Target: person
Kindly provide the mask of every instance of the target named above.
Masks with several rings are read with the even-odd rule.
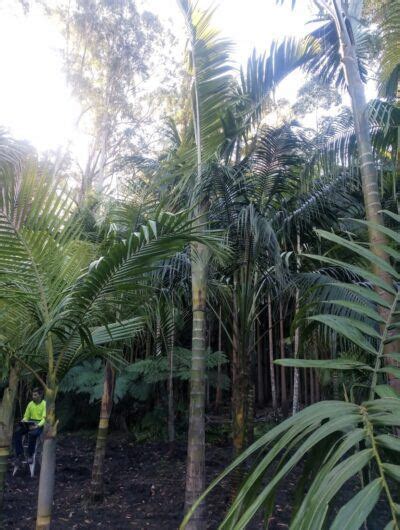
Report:
[[[41,435],[45,423],[46,413],[46,403],[43,398],[43,390],[40,388],[35,388],[32,392],[32,401],[29,402],[22,420],[19,425],[14,435],[14,449],[17,460],[21,462],[23,454],[23,449],[22,440],[25,435],[28,435],[28,464],[33,463],[33,456],[35,451],[37,439]]]

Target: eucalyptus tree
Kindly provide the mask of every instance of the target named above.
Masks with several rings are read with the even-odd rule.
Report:
[[[166,98],[160,89],[155,96],[155,88],[146,81],[151,77],[158,80],[160,85],[164,83],[163,90],[167,93],[166,84],[170,85],[172,91],[176,83],[176,66],[173,59],[174,54],[169,52],[174,45],[174,40],[171,34],[154,13],[142,9],[135,0],[110,1],[106,0],[82,0],[53,2],[39,0],[46,12],[58,24],[65,39],[62,55],[67,82],[81,107],[77,125],[89,131],[90,144],[85,165],[77,171],[77,178],[81,178],[78,201],[83,203],[86,196],[95,190],[101,192],[108,179],[117,173],[123,173],[127,156],[135,152],[147,152],[155,148],[151,147],[152,128],[161,113]]]

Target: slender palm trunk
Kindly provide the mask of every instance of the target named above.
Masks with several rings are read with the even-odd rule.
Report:
[[[174,328],[172,334],[170,347],[168,349],[168,363],[169,367],[168,388],[168,439],[170,447],[170,450],[172,450],[175,439],[175,423],[174,400],[173,383],[174,361],[174,353],[175,331],[175,327]],[[174,309],[172,309],[173,326],[175,326],[174,313]]]
[[[292,413],[295,414],[299,409],[299,402],[300,398],[299,393],[300,393],[299,374],[299,369],[294,367],[293,384],[293,396]],[[294,358],[297,358],[299,352],[299,348],[300,334],[298,326],[295,331],[294,340]],[[295,310],[296,316],[299,309],[299,291],[300,290],[296,289],[295,306]]]
[[[204,245],[197,243],[192,246],[193,253],[192,266],[192,298],[193,318],[192,341],[192,363],[191,370],[188,444],[185,497],[185,512],[188,511],[203,491],[205,486],[205,362],[206,340],[206,320],[205,315],[206,307],[208,250]],[[188,530],[201,530],[205,529],[204,512],[204,505],[200,505],[186,526]]]
[[[93,501],[102,501],[104,494],[104,467],[109,421],[112,409],[115,381],[115,372],[110,362],[107,361],[105,367],[102,399],[101,402],[100,417],[97,435],[96,445],[92,470],[91,490],[90,494]]]
[[[299,368],[294,368],[293,383],[293,393],[292,414],[294,414],[299,410],[300,392]],[[300,341],[300,331],[298,326],[295,331],[294,340],[294,358],[298,357]],[[300,260],[299,256],[301,251],[301,241],[299,232],[297,232],[297,256],[296,263],[297,271],[299,271],[300,265]],[[300,296],[299,289],[296,289],[295,300],[295,319],[299,310]]]
[[[56,446],[57,424],[55,413],[55,404],[57,389],[55,382],[54,374],[49,374],[48,383],[45,394],[46,406],[46,421],[44,429],[44,438],[42,459],[39,484],[38,504],[36,526],[36,530],[49,530],[51,523],[51,516],[54,493],[56,455]]]
[[[221,379],[222,377],[221,364],[222,363],[218,362],[217,375],[217,383],[216,394],[215,405],[217,412],[221,406],[222,400],[222,390]],[[218,351],[221,352],[222,350],[222,308],[221,305],[219,309],[218,330]]]
[[[308,381],[308,373],[307,369],[306,369],[302,371],[301,375],[301,379],[303,379],[304,392],[303,397],[303,402],[306,407],[309,403]]]
[[[379,182],[377,170],[373,155],[369,126],[365,88],[360,75],[354,39],[346,22],[348,17],[346,4],[341,0],[332,0],[334,11],[333,17],[335,21],[340,43],[341,57],[343,64],[352,107],[357,144],[363,194],[367,220],[378,225],[384,224],[381,212],[382,208],[379,191]],[[368,228],[371,251],[379,258],[389,263],[389,257],[384,248],[387,243],[386,235],[371,226]],[[390,275],[377,265],[373,265],[374,273],[387,283],[391,284]],[[382,289],[375,287],[375,291],[385,300],[391,304],[392,296]],[[394,351],[398,351],[398,344],[396,340],[385,346],[385,353],[388,354]],[[400,392],[400,380],[389,374],[390,384]],[[388,310],[381,308],[382,317],[386,318]],[[388,363],[393,362],[388,359]]]
[[[236,288],[233,294],[232,337],[232,436],[234,456],[238,456],[243,450],[245,446],[246,411],[247,399],[247,385],[246,387],[247,378],[245,372],[246,366],[245,366],[239,338],[239,321],[238,306],[236,296]]]
[[[268,312],[269,348],[270,375],[271,390],[272,400],[272,405],[273,409],[277,409],[277,399],[275,379],[274,355],[273,348],[274,343],[273,340],[273,336],[272,313],[272,307],[270,295],[268,295]]]
[[[7,462],[10,450],[10,445],[12,436],[14,419],[16,398],[18,387],[19,378],[16,368],[12,366],[10,370],[8,387],[4,391],[3,397],[0,406],[0,511],[1,513],[4,497],[4,490],[7,466]]]
[[[285,367],[281,365],[280,369],[281,385],[281,405],[283,413],[286,415],[287,411],[287,391],[286,372]],[[284,323],[282,302],[280,300],[279,305],[280,332],[280,358],[283,359],[285,358],[285,354],[284,331]]]
[[[263,370],[262,353],[263,355],[262,346],[262,340],[260,339],[261,335],[260,327],[260,323],[257,319],[257,326],[256,324],[257,334],[257,397],[258,405],[261,406],[264,404],[264,383]]]
[[[189,424],[185,495],[185,513],[189,510],[205,488],[205,365],[206,343],[206,308],[208,280],[209,249],[201,243],[193,243],[191,251],[192,303],[193,322],[192,333],[192,358],[190,386]],[[197,157],[197,171],[195,183],[195,189],[200,189],[203,171],[201,121],[198,80],[196,48],[196,32],[192,26],[190,32],[190,39],[192,47],[191,59],[193,72],[192,111]],[[187,530],[203,530],[205,526],[205,505],[203,502],[194,513],[187,525]],[[208,209],[206,197],[202,196],[195,198],[196,207],[194,211],[194,216],[199,225],[207,219]],[[203,226],[199,228],[199,232],[204,233],[207,229]]]
[[[312,369],[310,369],[310,374],[309,372],[310,378],[310,402],[311,404],[315,403],[315,387],[314,380],[315,382],[314,375],[314,370]]]

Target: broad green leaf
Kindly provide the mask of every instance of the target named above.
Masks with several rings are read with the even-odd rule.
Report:
[[[380,305],[390,310],[390,304],[385,301],[380,295],[373,290],[373,289],[354,284],[350,284],[341,282],[333,283],[328,285],[338,286],[351,291],[360,296],[370,301],[375,304]]]
[[[400,368],[393,366],[386,366],[384,367],[379,369],[378,372],[383,373],[387,373],[392,375],[396,377],[396,378],[400,378]]]
[[[349,359],[349,360],[342,359],[334,360],[319,360],[309,359],[289,358],[284,359],[279,359],[274,361],[274,363],[283,366],[291,367],[308,368],[328,369],[335,370],[342,370],[361,369],[372,370],[369,366],[362,362]]]
[[[333,433],[354,426],[359,419],[359,414],[349,415],[331,420],[321,426],[305,441],[288,461],[263,489],[257,497],[245,511],[236,524],[235,529],[240,530],[244,529],[258,510],[267,499],[269,494],[285,475],[297,464],[307,451],[311,449],[316,443]],[[371,458],[372,450],[368,449],[357,454],[359,455],[358,461],[360,468],[356,465],[351,467],[347,466],[347,469],[356,469],[356,472],[363,467]],[[221,530],[232,515],[238,504],[235,500],[224,521],[221,526]]]
[[[303,530],[310,528],[321,529],[331,500],[345,483],[352,477],[362,470],[370,461],[373,456],[373,449],[365,449],[355,453],[333,468],[320,486],[317,492],[308,506],[308,510],[303,521]]]
[[[377,350],[367,341],[364,334],[360,331],[360,327],[364,327],[360,323],[354,324],[354,319],[348,319],[344,317],[340,317],[331,315],[318,315],[308,318],[311,320],[319,322],[329,327],[343,336],[361,348],[375,355],[378,354]],[[373,329],[368,326],[365,326],[371,330]],[[378,333],[373,330],[374,333]]]
[[[389,397],[396,398],[400,398],[400,395],[396,392],[394,388],[388,385],[378,385],[375,387],[375,391],[378,396],[382,398],[391,398]]]
[[[344,268],[354,273],[355,275],[360,276],[369,281],[372,285],[380,287],[385,291],[388,292],[394,296],[396,295],[396,290],[390,285],[384,281],[378,276],[367,269],[354,265],[335,259],[324,256],[316,255],[302,254],[302,256],[308,257],[312,259],[318,260],[325,263]]]
[[[330,232],[323,230],[316,230],[316,233],[325,239],[337,244],[352,251],[375,265],[379,266],[383,270],[387,272],[393,278],[399,279],[400,277],[399,273],[385,260],[374,254],[372,251],[361,245]]]
[[[400,481],[400,465],[392,464],[388,463],[384,463],[383,466],[384,470],[394,479],[397,481]]]
[[[381,478],[377,478],[360,491],[348,502],[340,509],[329,530],[354,530],[360,528],[363,523],[371,512],[378,501],[383,485]]]
[[[384,225],[375,223],[369,221],[358,219],[352,219],[355,223],[361,224],[368,227],[372,227],[373,229],[378,231],[384,234],[394,241],[398,243],[400,243],[400,233],[396,232],[393,230],[389,228]],[[397,257],[397,261],[400,261],[400,253],[396,251]]]
[[[323,301],[323,304],[332,304],[336,305],[350,309],[355,312],[381,323],[386,323],[385,319],[376,311],[372,309],[372,308],[365,304],[358,303],[345,300],[331,300],[327,301]]]
[[[385,448],[400,452],[400,438],[398,438],[388,434],[381,434],[376,437],[376,442],[377,440],[378,444]]]

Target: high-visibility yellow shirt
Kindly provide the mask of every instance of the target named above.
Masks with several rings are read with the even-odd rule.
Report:
[[[24,415],[23,420],[27,421],[31,420],[32,421],[37,421],[39,427],[44,426],[46,417],[46,404],[45,400],[43,400],[38,404],[33,401],[29,402]]]

